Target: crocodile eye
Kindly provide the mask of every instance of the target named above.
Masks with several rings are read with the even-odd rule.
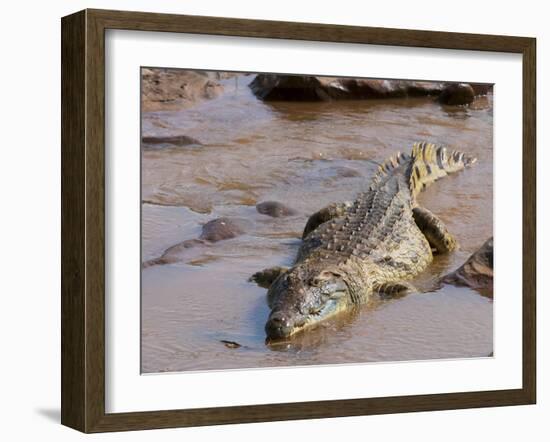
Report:
[[[341,274],[331,270],[325,270],[320,273],[319,274],[316,278],[317,279],[321,281],[324,281],[336,278],[340,278]]]
[[[323,308],[322,306],[315,306],[310,309],[310,314],[315,315],[319,315]]]
[[[311,278],[310,281],[310,285],[316,287],[322,287],[326,282],[330,280],[334,280],[336,278],[341,278],[340,274],[331,270],[324,270],[317,275]]]

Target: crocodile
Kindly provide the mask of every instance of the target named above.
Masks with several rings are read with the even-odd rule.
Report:
[[[418,204],[417,195],[433,182],[451,173],[457,172],[475,163],[477,158],[444,146],[425,142],[414,143],[410,154],[398,152],[379,165],[367,189],[359,193],[354,201],[331,204],[312,215],[306,223],[297,257],[292,268],[276,267],[256,273],[249,279],[268,289],[268,304],[271,310],[265,326],[268,341],[284,339],[300,331],[307,329],[336,314],[369,301],[374,294],[392,297],[415,289],[408,281],[424,271],[432,261],[434,253],[448,253],[458,248],[458,242],[436,215]]]

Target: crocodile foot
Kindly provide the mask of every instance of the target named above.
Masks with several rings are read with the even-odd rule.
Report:
[[[407,282],[401,281],[402,282],[389,283],[385,283],[380,285],[376,287],[376,291],[381,298],[398,298],[404,296],[409,293],[413,292],[418,291],[413,285]]]
[[[282,274],[289,270],[287,267],[275,266],[277,267],[268,268],[258,272],[254,273],[249,279],[250,282],[254,282],[261,287],[265,288],[269,288],[274,281]]]

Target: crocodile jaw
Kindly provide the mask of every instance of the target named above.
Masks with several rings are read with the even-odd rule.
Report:
[[[285,311],[275,308],[271,313],[266,324],[265,329],[268,341],[284,340],[302,331],[313,327],[347,309],[347,292],[337,292],[328,300],[318,312],[303,314],[297,311]]]

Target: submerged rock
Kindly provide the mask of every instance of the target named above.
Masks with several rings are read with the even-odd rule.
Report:
[[[187,250],[193,247],[204,244],[206,242],[200,239],[189,239],[170,247],[164,251],[162,255],[159,257],[151,259],[142,263],[142,268],[145,268],[157,265],[162,265],[175,263],[181,261],[181,254]]]
[[[355,169],[349,167],[343,166],[334,166],[332,167],[328,167],[320,170],[321,175],[331,178],[351,178],[363,176]]]
[[[234,238],[245,233],[246,223],[243,219],[222,217],[221,218],[215,219],[208,222],[203,226],[201,235],[200,235],[199,239],[213,242]]]
[[[439,101],[444,104],[449,105],[464,105],[472,103],[476,94],[475,94],[474,90],[471,85],[464,83],[453,83],[446,86],[443,90],[439,96]]]
[[[177,146],[199,145],[203,144],[196,139],[185,135],[174,135],[170,136],[142,136],[142,143],[145,144],[152,145],[169,144]]]
[[[282,203],[275,201],[266,201],[260,203],[256,205],[256,210],[261,214],[277,218],[278,217],[282,217],[297,215],[297,211],[287,206]]]
[[[237,237],[244,233],[248,224],[245,219],[221,217],[207,222],[202,228],[202,232],[199,238],[189,239],[170,247],[164,251],[160,257],[151,259],[142,263],[142,268],[158,265],[170,264],[182,261],[183,257],[187,250],[198,246],[202,246],[220,241]]]
[[[220,340],[220,342],[224,344],[227,348],[234,349],[236,349],[242,347],[242,345],[234,341],[224,340]]]
[[[491,237],[473,254],[469,258],[460,268],[442,278],[441,282],[462,286],[466,286],[475,289],[489,290],[492,294],[493,286],[493,238]]]

